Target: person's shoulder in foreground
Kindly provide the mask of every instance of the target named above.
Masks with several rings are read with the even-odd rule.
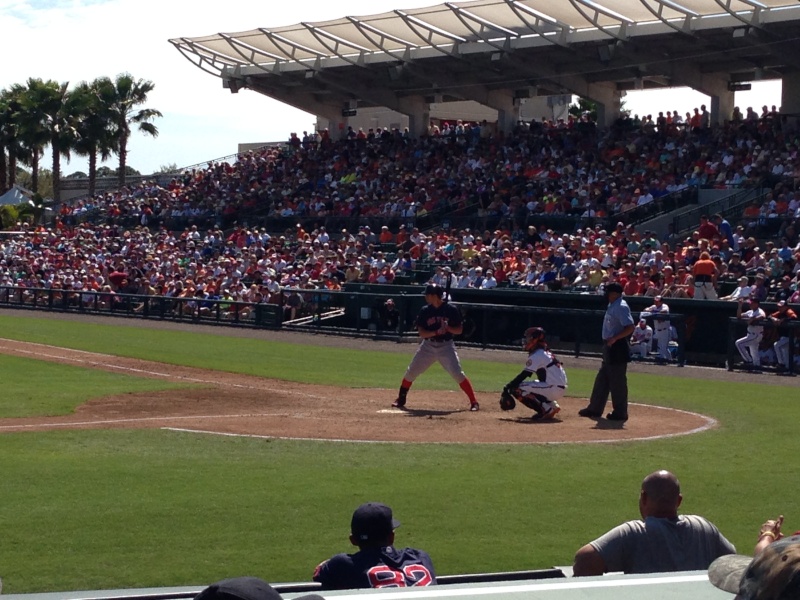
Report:
[[[401,525],[393,516],[391,508],[381,503],[366,503],[358,507],[352,516],[350,542],[360,550],[353,554],[340,553],[317,566],[312,579],[319,582],[324,589],[347,589],[425,586],[436,584],[436,576],[430,556],[425,551],[412,548],[394,548],[394,530]]]
[[[199,593],[194,600],[283,600],[281,595],[271,586],[267,582],[255,577],[237,577],[220,581],[210,585]],[[324,600],[320,595],[310,594],[298,597],[294,600]]]
[[[639,500],[639,509],[642,519],[629,521],[618,526],[578,550],[575,556],[573,571],[575,576],[600,575],[607,572],[643,573],[666,572],[706,569],[718,556],[735,553],[735,548],[709,520],[695,515],[678,515],[678,509],[682,501],[679,481],[672,472],[661,470],[650,474],[643,480]]]

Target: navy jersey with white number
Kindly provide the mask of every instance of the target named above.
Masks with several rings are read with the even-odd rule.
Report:
[[[430,556],[424,551],[411,548],[397,549],[389,546],[382,548],[371,548],[362,550],[354,554],[338,554],[318,566],[313,576],[313,580],[319,582],[324,590],[423,586],[436,585],[436,577]]]
[[[417,317],[416,325],[427,331],[435,331],[441,329],[442,321],[446,319],[449,325],[457,327],[462,324],[463,318],[458,308],[448,303],[443,303],[440,307],[435,307],[429,304],[423,307]],[[448,341],[453,339],[453,335],[449,332],[443,335],[430,338],[436,341]]]

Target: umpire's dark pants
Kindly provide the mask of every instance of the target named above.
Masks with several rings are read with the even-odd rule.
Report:
[[[591,412],[600,413],[604,411],[610,393],[614,412],[618,415],[627,416],[628,408],[627,360],[616,360],[612,362],[609,349],[606,345],[603,351],[603,361],[595,379],[588,407]]]

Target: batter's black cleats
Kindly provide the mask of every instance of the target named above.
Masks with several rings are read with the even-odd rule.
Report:
[[[404,408],[406,404],[406,398],[400,397],[399,397],[392,403],[392,407],[397,408]]]
[[[479,411],[480,407],[478,402],[472,402],[470,405],[470,411],[475,412]]]

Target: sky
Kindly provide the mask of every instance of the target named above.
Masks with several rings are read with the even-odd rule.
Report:
[[[287,140],[290,132],[312,129],[316,119],[311,115],[246,89],[234,94],[223,88],[220,79],[197,68],[167,41],[171,38],[190,37],[329,20],[349,15],[364,16],[398,8],[408,9],[443,3],[432,0],[347,0],[346,4],[325,0],[113,0],[0,0],[0,56],[4,57],[0,78],[0,90],[33,77],[74,84],[124,72],[156,84],[145,106],[160,110],[164,116],[154,122],[160,131],[157,139],[136,132],[130,142],[128,164],[146,175],[165,165],[191,166],[236,153],[238,143]],[[708,100],[704,95],[683,88],[657,92],[635,92],[627,94],[625,106],[634,113],[656,115],[659,110],[680,110],[682,114]],[[756,83],[752,92],[737,92],[736,103],[741,107],[780,104],[780,82]],[[62,174],[89,170],[85,159],[75,157],[62,163]],[[106,164],[116,168],[116,157]],[[46,156],[44,166],[50,166],[50,156]]]

